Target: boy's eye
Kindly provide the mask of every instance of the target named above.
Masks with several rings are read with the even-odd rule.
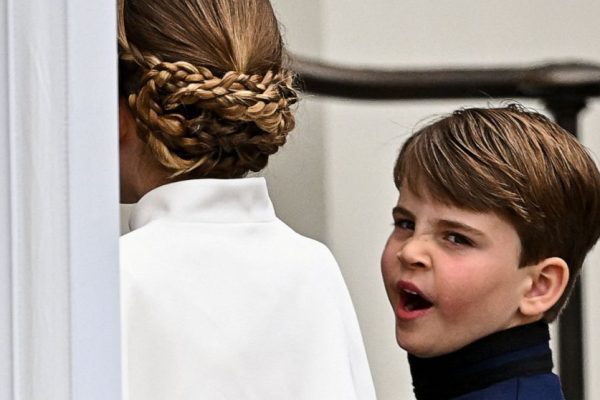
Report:
[[[451,232],[446,235],[446,239],[452,243],[460,245],[472,246],[474,244],[473,243],[470,239],[463,235],[458,233],[452,232]]]
[[[397,219],[399,220],[395,220],[395,226],[403,230],[414,230],[414,222],[410,220],[406,219]]]

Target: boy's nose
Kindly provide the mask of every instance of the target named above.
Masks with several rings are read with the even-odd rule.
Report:
[[[413,236],[405,242],[403,246],[397,251],[397,256],[403,266],[410,268],[429,268],[431,265],[431,259],[428,250],[428,246],[431,239],[426,236]]]

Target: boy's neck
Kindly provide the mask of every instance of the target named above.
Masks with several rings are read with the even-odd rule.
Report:
[[[418,400],[450,398],[484,388],[499,382],[520,376],[550,373],[553,367],[551,350],[548,343],[550,338],[547,324],[541,320],[531,324],[519,326],[498,332],[478,340],[452,353],[432,358],[419,358],[410,354],[408,356],[415,394]]]

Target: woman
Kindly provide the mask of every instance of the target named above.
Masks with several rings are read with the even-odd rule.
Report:
[[[361,336],[351,301],[334,258],[324,245],[298,235],[275,216],[264,178],[243,178],[250,171],[261,171],[270,156],[282,146],[295,121],[290,107],[298,100],[291,73],[282,67],[283,42],[269,0],[120,0],[119,4],[121,201],[136,202],[130,221],[131,232],[121,238],[122,297],[124,341],[125,397],[131,400],[174,399],[371,399],[375,397]]]

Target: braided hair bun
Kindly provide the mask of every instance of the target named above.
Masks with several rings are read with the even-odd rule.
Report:
[[[135,0],[124,0],[120,5],[119,37],[120,47],[121,95],[127,97],[130,110],[136,118],[138,133],[157,160],[174,176],[191,177],[231,178],[244,176],[248,171],[259,171],[265,167],[269,156],[277,151],[286,141],[287,135],[294,127],[294,118],[291,107],[299,99],[293,84],[294,74],[281,67],[281,39],[269,1],[243,0],[174,0],[174,5],[158,0],[159,8],[141,11]],[[276,39],[267,42],[276,49],[266,49],[268,57],[257,58],[252,49],[266,50],[255,42],[258,36],[264,36],[265,28],[257,29],[244,20],[253,15],[264,19],[265,15],[271,20],[271,35]],[[209,43],[210,36],[204,31],[204,39],[188,38],[194,29],[184,29],[186,21],[179,14],[185,4],[188,24],[213,31],[212,36],[219,40]],[[174,37],[169,36],[168,29],[147,32],[149,26],[156,26],[157,21],[148,25],[148,18],[154,15],[153,20],[169,20]],[[192,40],[198,48],[194,53],[186,41]],[[198,15],[196,19],[190,18],[189,13]],[[218,25],[210,17],[219,18]],[[240,42],[234,45],[232,39],[236,39]]]

